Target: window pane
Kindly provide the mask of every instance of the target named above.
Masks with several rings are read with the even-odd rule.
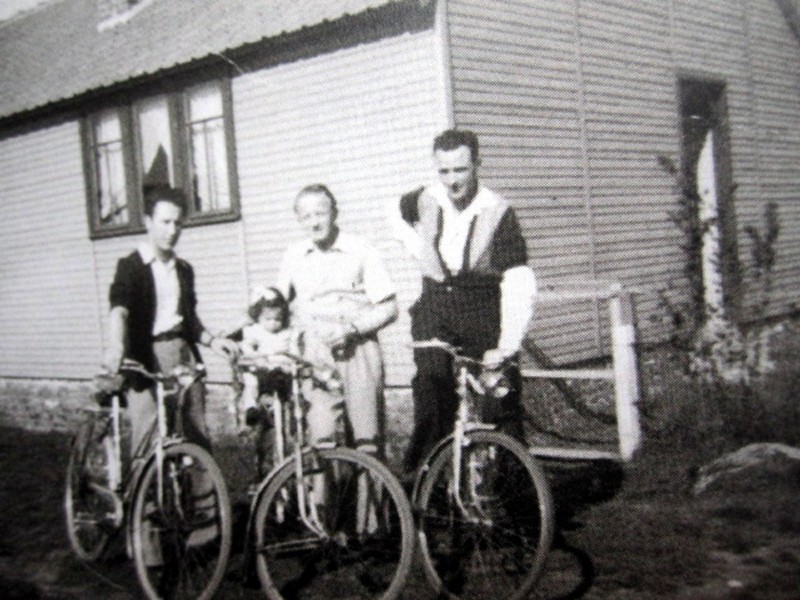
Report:
[[[189,99],[189,105],[190,121],[199,121],[207,119],[221,118],[223,113],[222,96],[219,87],[213,83],[196,88],[192,90]]]
[[[126,190],[121,128],[119,117],[116,112],[110,111],[98,116],[94,124],[94,154],[96,166],[96,183],[97,202],[96,207],[100,225],[123,225],[129,222],[128,200]]]
[[[173,156],[170,129],[168,105],[166,97],[158,97],[140,103],[137,108],[140,144],[139,150],[144,179],[142,183],[167,183],[174,186],[174,180],[172,172],[172,160]]]
[[[191,178],[194,197],[194,209],[199,212],[212,212],[225,211],[231,208],[222,97],[221,90],[217,85],[211,84],[194,89],[190,92],[188,100],[188,120],[186,124],[190,140],[191,164]]]

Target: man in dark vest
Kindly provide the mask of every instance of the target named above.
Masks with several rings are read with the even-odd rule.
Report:
[[[210,335],[196,314],[196,300],[193,269],[189,263],[177,257],[174,250],[180,236],[186,206],[183,191],[159,184],[146,187],[144,197],[146,240],[132,253],[118,261],[115,276],[110,288],[109,342],[104,363],[111,372],[118,372],[123,356],[138,361],[151,371],[168,373],[181,364],[190,364],[200,358],[195,344],[203,344],[220,353],[237,352],[235,342]],[[128,394],[128,408],[132,432],[132,451],[136,450],[157,416],[152,385],[142,378]],[[210,450],[210,443],[205,417],[205,400],[203,386],[198,384],[190,391],[184,417],[185,433],[190,440]]]
[[[460,347],[466,354],[490,365],[499,365],[517,355],[531,317],[536,284],[533,273],[527,266],[526,246],[513,208],[501,196],[479,183],[477,172],[480,162],[477,136],[471,131],[450,129],[435,137],[433,153],[439,181],[402,196],[393,223],[395,234],[419,261],[423,279],[421,296],[411,308],[411,333],[414,340],[437,338]],[[421,349],[414,352],[417,372],[412,382],[414,402],[414,428],[404,461],[406,472],[411,473],[434,445],[451,431],[458,403],[451,357],[438,349]],[[519,394],[521,384],[518,367],[508,372],[516,390],[484,417],[498,424],[513,435],[522,436]]]

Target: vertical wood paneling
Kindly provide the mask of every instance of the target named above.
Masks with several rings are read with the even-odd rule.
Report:
[[[417,295],[419,280],[417,269],[395,242],[391,241],[384,217],[384,204],[397,201],[400,194],[428,181],[431,176],[430,147],[434,135],[442,128],[441,79],[437,70],[435,38],[431,32],[404,36],[291,63],[236,79],[233,90],[248,281],[251,285],[272,283],[283,251],[289,243],[301,237],[292,209],[294,196],[305,184],[325,182],[337,197],[340,207],[339,221],[343,229],[365,235],[378,247],[400,292],[401,318],[383,333],[383,343],[387,358],[387,381],[393,385],[408,385],[411,372],[407,310]]]
[[[663,334],[659,323],[647,318],[660,312],[657,289],[671,279],[680,276],[680,255],[677,233],[667,215],[675,206],[673,182],[658,166],[656,157],[663,154],[674,157],[679,146],[674,71],[670,60],[667,6],[658,2],[640,2],[635,11],[625,2],[581,1],[575,3],[584,83],[586,148],[589,157],[588,184],[595,217],[595,258],[597,278],[650,290],[636,298],[639,311],[639,334],[647,340]],[[601,339],[606,350],[610,341],[606,308],[601,311]]]
[[[481,175],[486,184],[500,191],[515,205],[527,240],[530,261],[543,287],[555,282],[588,280],[594,278],[594,238],[591,225],[592,215],[587,204],[586,160],[581,101],[582,87],[579,59],[575,45],[576,17],[571,2],[515,2],[489,3],[455,0],[448,3],[451,15],[451,38],[456,124],[478,131],[482,142],[483,164]],[[553,357],[597,352],[595,306],[585,302],[565,306],[539,306],[530,336]]]
[[[789,305],[797,306],[798,291],[800,287],[800,41],[793,35],[774,1],[742,0],[742,13],[748,27],[748,39],[747,50],[750,63],[752,124],[755,134],[750,151],[755,154],[752,160],[759,170],[757,193],[745,196],[743,191],[737,191],[737,204],[746,204],[743,217],[739,218],[739,226],[756,225],[763,232],[763,210],[767,203],[775,202],[778,206],[781,229],[777,247],[776,282],[773,289],[771,311],[775,313],[782,311]],[[740,234],[741,254],[747,265],[751,264],[749,253],[751,248],[748,237]]]
[[[476,0],[449,0],[455,123],[478,130],[485,145],[483,178],[507,195],[517,207],[525,230],[532,263],[545,283],[588,278],[616,281],[650,291],[637,297],[640,330],[645,339],[658,339],[666,333],[657,289],[671,284],[682,290],[680,238],[668,215],[676,207],[677,191],[655,159],[659,154],[680,161],[680,130],[676,80],[688,74],[724,81],[728,98],[740,257],[747,265],[750,247],[742,228],[760,222],[764,204],[771,200],[779,202],[782,220],[775,310],[783,309],[800,287],[797,250],[800,245],[800,229],[787,224],[800,221],[800,143],[800,59],[800,47],[786,25],[775,3],[769,0],[608,1],[592,0],[487,3]],[[571,359],[586,353],[578,349],[593,345],[591,310],[585,305],[560,308],[573,318],[568,327],[556,306],[540,309],[532,334],[553,353]],[[602,347],[607,331],[599,332]]]
[[[99,364],[100,335],[94,266],[87,226],[80,145],[77,123],[66,124],[0,140],[0,222],[3,231],[0,240],[0,375],[11,377],[79,378],[91,375]]]

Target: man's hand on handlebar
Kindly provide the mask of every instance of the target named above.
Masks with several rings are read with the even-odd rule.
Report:
[[[486,350],[483,356],[482,361],[485,368],[490,369],[496,369],[502,366],[509,358],[505,353],[498,348]]]
[[[497,347],[486,351],[480,360],[468,358],[462,353],[461,349],[445,341],[435,338],[425,340],[412,342],[411,347],[417,349],[440,349],[447,352],[452,355],[480,365],[484,368],[490,370],[495,370],[505,366],[513,362],[514,353],[505,352]]]

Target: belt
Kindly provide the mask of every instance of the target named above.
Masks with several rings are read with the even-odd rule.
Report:
[[[157,334],[153,339],[154,342],[164,342],[171,341],[177,339],[183,339],[183,333],[182,328],[174,328],[167,331]]]
[[[427,277],[423,279],[423,292],[436,294],[457,292],[462,293],[474,293],[490,295],[499,294],[500,288],[500,280],[494,277],[478,276],[468,276],[464,277],[452,277],[440,282]]]

